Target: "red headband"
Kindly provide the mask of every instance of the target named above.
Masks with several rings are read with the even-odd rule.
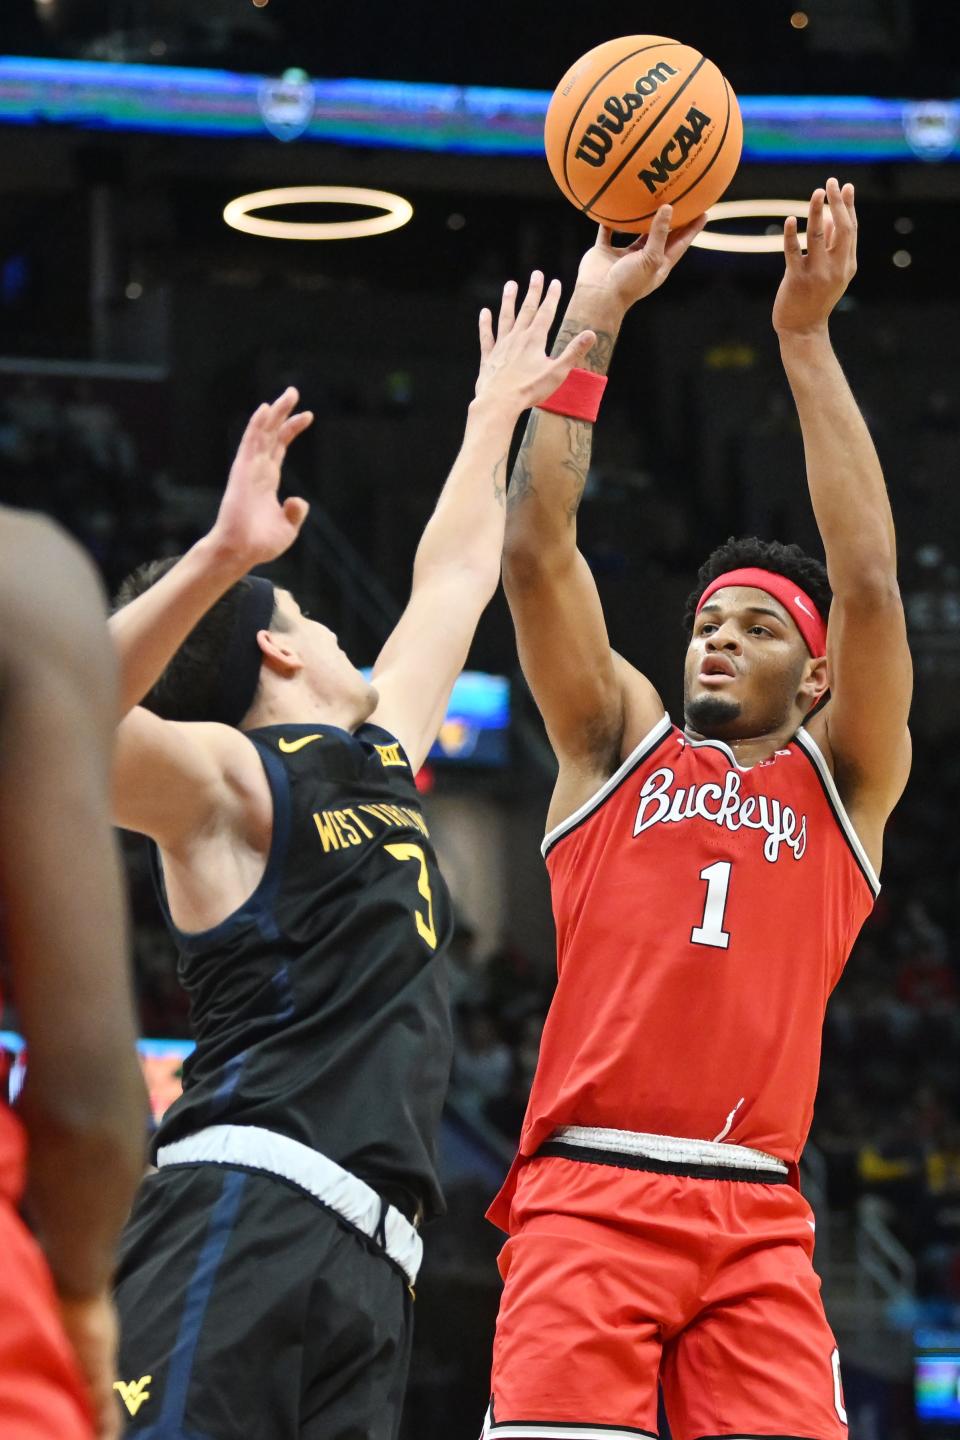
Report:
[[[794,621],[812,656],[818,659],[826,654],[827,626],[816,605],[809,595],[794,582],[783,575],[760,568],[742,568],[721,574],[708,585],[701,596],[696,609],[697,615],[708,599],[719,589],[730,586],[746,586],[761,589],[780,602]]]

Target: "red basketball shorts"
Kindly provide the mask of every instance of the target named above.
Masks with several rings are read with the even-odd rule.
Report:
[[[520,1176],[511,1211],[511,1235],[499,1258],[504,1285],[494,1345],[491,1406],[483,1434],[491,1440],[629,1440],[657,1434],[657,1391],[660,1382],[673,1440],[728,1436],[806,1437],[810,1440],[844,1440],[847,1433],[836,1344],[822,1308],[819,1280],[812,1267],[813,1223],[809,1205],[790,1184],[695,1178],[543,1156],[527,1163]]]
[[[0,1253],[3,1257],[3,1282],[0,1294],[0,1437],[19,1440],[93,1440],[94,1430],[84,1384],[68,1341],[60,1323],[53,1284],[42,1253],[14,1210],[6,1201],[0,1200]]]

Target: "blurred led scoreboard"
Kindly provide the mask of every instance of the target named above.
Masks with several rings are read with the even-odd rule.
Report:
[[[0,56],[0,125],[62,125],[94,130],[156,132],[218,138],[267,138],[497,155],[537,156],[543,153],[543,122],[550,94],[546,91],[341,79],[312,79],[299,70],[275,77],[207,69]],[[880,99],[863,96],[741,96],[745,161],[858,162],[960,159],[960,101],[953,99]]]
[[[439,734],[427,758],[434,761],[494,766],[506,765],[509,761],[510,687],[506,677],[478,671],[464,671],[456,680]]]
[[[960,1425],[960,1331],[948,1330],[918,1329],[915,1333],[915,1408],[918,1421],[927,1423]]]
[[[147,1038],[138,1040],[137,1051],[149,1095],[153,1123],[157,1124],[165,1111],[181,1093],[181,1080],[183,1063],[194,1048],[193,1042],[187,1039],[159,1039]],[[0,1051],[7,1063],[6,1099],[15,1101],[22,1085],[26,1070],[27,1056],[23,1039],[17,1032],[0,1030]]]
[[[427,757],[429,762],[454,763],[495,767],[509,764],[510,686],[506,677],[481,671],[465,670],[456,679],[438,736]],[[362,672],[369,680],[372,671],[366,667]]]

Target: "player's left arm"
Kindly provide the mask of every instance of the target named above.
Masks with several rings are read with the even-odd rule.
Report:
[[[802,429],[810,494],[825,553],[833,598],[828,627],[828,671],[831,699],[819,724],[840,793],[868,849],[879,852],[883,824],[904,789],[911,761],[907,723],[912,691],[912,667],[897,576],[895,529],[884,477],[872,439],[832,347],[828,327],[829,316],[856,271],[857,224],[853,186],[832,180],[811,199],[808,223],[808,252],[801,254],[795,218],[785,225],[786,273],[777,297],[773,318]]]
[[[116,697],[115,664],[106,630],[104,598],[89,560],[50,521],[0,509],[0,813],[0,950],[5,956],[30,1059],[19,1109],[30,1142],[25,1206],[49,1264],[65,1328],[89,1388],[98,1440],[119,1440],[120,1428],[115,1392],[117,1328],[110,1293],[116,1243],[142,1172],[147,1113],[146,1093],[136,1056],[123,875],[107,802]]]
[[[399,738],[415,771],[422,765],[439,730],[455,680],[463,669],[479,618],[498,586],[504,532],[507,457],[511,438],[520,414],[553,392],[595,341],[590,330],[575,336],[556,360],[546,356],[546,341],[560,295],[560,282],[554,281],[543,294],[543,275],[534,271],[525,300],[516,312],[516,284],[505,285],[495,337],[491,312],[480,312],[481,362],[475,397],[469,408],[463,444],[416,551],[410,600],[375,663],[372,678],[380,697],[372,719]]]

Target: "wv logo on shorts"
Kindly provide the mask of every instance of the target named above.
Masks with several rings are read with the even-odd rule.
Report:
[[[150,1397],[150,1393],[147,1388],[152,1382],[152,1375],[147,1375],[129,1383],[121,1381],[114,1382],[113,1388],[118,1391],[130,1415],[135,1416],[141,1407]]]

